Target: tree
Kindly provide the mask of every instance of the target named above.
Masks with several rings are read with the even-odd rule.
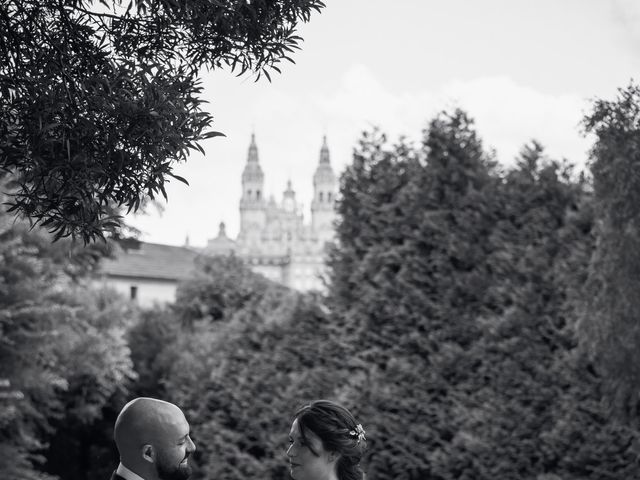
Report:
[[[85,286],[78,286],[59,293],[54,300],[75,313],[68,327],[59,325],[60,334],[73,342],[60,353],[58,361],[66,379],[66,388],[57,395],[63,408],[59,414],[49,418],[50,432],[42,438],[48,447],[42,454],[46,459],[45,470],[66,480],[80,480],[109,476],[117,459],[114,455],[113,430],[116,415],[130,394],[130,388],[137,382],[137,375],[133,368],[127,332],[137,319],[137,310],[117,293],[108,289],[92,289]]]
[[[250,270],[240,258],[232,255],[198,259],[198,267],[192,277],[182,282],[176,294],[175,311],[184,324],[188,325],[196,320],[207,319],[212,322],[227,320],[233,315],[240,311],[267,310],[266,306],[258,306],[264,299],[265,292],[275,291],[280,292],[272,282]]]
[[[633,446],[639,434],[607,416],[600,402],[602,380],[596,376],[578,346],[575,330],[579,318],[577,296],[582,290],[593,245],[593,211],[587,182],[572,173],[570,165],[547,158],[539,144],[534,142],[524,148],[514,169],[508,171],[494,194],[498,199],[495,224],[491,237],[495,247],[487,258],[486,283],[491,284],[486,300],[499,307],[477,319],[482,324],[481,336],[466,355],[467,380],[456,387],[457,395],[464,391],[461,428],[452,443],[448,458],[465,465],[463,478],[535,478],[539,475],[569,479],[627,478],[637,475]]]
[[[592,227],[594,222],[589,185],[566,164],[548,159],[536,141],[525,147],[514,168],[502,171],[495,169],[467,115],[459,111],[439,115],[428,125],[421,148],[388,144],[382,134],[366,135],[341,180],[338,239],[330,259],[330,303],[335,321],[343,325],[353,354],[368,367],[358,400],[372,439],[367,478],[435,479],[552,478],[574,479],[627,478],[639,475],[637,464],[633,461],[638,432],[610,418],[600,403],[602,382],[578,347],[575,334],[577,310],[593,246]]]
[[[595,209],[589,183],[566,163],[549,159],[538,142],[526,145],[512,169],[498,170],[491,155],[486,153],[468,115],[461,111],[440,114],[430,122],[419,147],[402,141],[392,146],[378,130],[364,135],[342,179],[337,241],[331,253],[328,297],[300,295],[255,274],[236,257],[203,258],[197,273],[179,288],[176,304],[166,311],[146,314],[128,336],[142,394],[156,393],[184,407],[199,447],[194,457],[195,478],[281,478],[286,475],[282,453],[291,413],[302,403],[318,397],[336,399],[352,409],[367,431],[369,450],[363,465],[370,480],[433,478],[438,480],[507,478],[589,480],[638,477],[634,449],[640,439],[639,432],[608,416],[601,402],[604,381],[579,346],[575,332],[594,241]]]
[[[330,305],[336,318],[352,333],[351,340],[358,359],[370,367],[358,400],[363,404],[363,416],[368,419],[372,439],[368,470],[371,479],[456,478],[455,457],[449,455],[449,446],[461,427],[460,396],[465,394],[455,388],[469,376],[469,363],[465,354],[481,334],[477,317],[491,310],[483,301],[489,286],[483,261],[488,254],[494,211],[492,188],[498,181],[492,174],[493,160],[485,152],[469,117],[460,110],[439,115],[428,124],[421,149],[402,144],[389,147],[384,136],[366,135],[341,181],[340,220],[337,227],[338,242],[330,258]]]
[[[596,100],[592,111],[584,120],[585,131],[595,134],[596,140],[590,154],[597,225],[597,243],[591,261],[586,289],[581,328],[582,340],[592,356],[597,369],[606,380],[609,399],[615,412],[638,419],[640,412],[640,315],[640,230],[640,87],[633,83],[624,89],[620,89],[615,100]]]
[[[342,333],[327,317],[316,298],[300,294],[255,273],[235,257],[218,257],[203,260],[194,276],[180,286],[172,315],[147,316],[131,333],[132,356],[140,377],[146,379],[144,387],[159,385],[161,395],[183,407],[192,426],[193,436],[198,446],[193,462],[197,466],[194,478],[282,478],[287,474],[282,457],[292,414],[301,403],[319,397],[351,397],[354,390],[349,384],[360,379],[345,364],[345,349]]]
[[[0,378],[8,379],[12,388],[21,392],[22,397],[7,404],[5,399],[0,399],[0,409],[11,414],[0,421],[0,477],[22,479],[50,478],[43,472],[47,444],[60,425],[89,424],[96,420],[112,395],[123,389],[134,374],[125,337],[126,326],[133,315],[119,299],[105,293],[92,292],[73,278],[86,267],[86,256],[75,257],[69,242],[62,241],[52,245],[50,235],[37,229],[31,231],[25,222],[10,222],[6,213],[0,212]]]
[[[300,38],[295,34],[298,23],[309,21],[312,12],[324,8],[322,0],[234,0],[229,2],[146,0],[115,1],[65,0],[8,0],[0,5],[0,129],[0,168],[15,175],[16,191],[11,201],[14,209],[53,231],[55,238],[69,235],[82,237],[86,243],[121,225],[121,219],[113,207],[136,211],[147,197],[166,196],[164,184],[171,179],[187,182],[172,173],[175,164],[186,160],[191,149],[203,150],[198,142],[222,134],[209,130],[213,115],[203,110],[198,70],[228,67],[241,74],[249,70],[269,78],[269,70],[281,71],[277,65],[299,47]]]

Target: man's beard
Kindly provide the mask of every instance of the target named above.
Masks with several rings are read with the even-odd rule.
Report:
[[[181,463],[176,466],[168,464],[165,460],[163,455],[159,455],[157,459],[156,468],[158,476],[161,480],[186,480],[192,475],[192,469],[190,463]]]

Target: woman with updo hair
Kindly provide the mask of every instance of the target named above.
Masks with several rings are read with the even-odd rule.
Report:
[[[299,409],[294,415],[289,435],[289,446],[286,452],[289,464],[291,477],[295,480],[364,480],[364,474],[360,462],[366,447],[365,431],[346,408],[330,400],[317,400]]]

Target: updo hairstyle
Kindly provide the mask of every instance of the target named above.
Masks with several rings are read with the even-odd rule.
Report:
[[[366,440],[362,428],[356,421],[353,415],[344,407],[334,402],[327,400],[317,400],[300,408],[294,415],[294,420],[297,418],[301,436],[308,445],[309,443],[305,433],[311,431],[320,439],[325,450],[340,454],[337,463],[337,475],[339,480],[363,480],[364,473],[360,465],[361,459],[366,448]]]

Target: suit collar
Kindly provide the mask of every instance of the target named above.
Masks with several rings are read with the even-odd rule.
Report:
[[[120,462],[117,469],[114,474],[115,479],[120,480],[144,480],[142,477],[132,471],[121,463]]]

